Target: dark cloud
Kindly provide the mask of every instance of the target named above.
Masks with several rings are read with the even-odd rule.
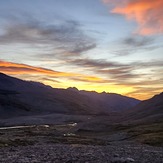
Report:
[[[118,83],[123,80],[129,80],[129,79],[138,77],[138,74],[135,74],[131,71],[133,70],[133,66],[128,64],[122,64],[117,62],[102,60],[97,60],[89,59],[85,58],[87,59],[79,59],[71,60],[69,61],[71,65],[81,66],[88,71],[94,72],[95,73],[99,75],[102,75],[110,79],[110,81],[115,81],[113,82]]]
[[[51,44],[59,42],[60,43],[70,43],[75,41],[80,35],[79,31],[76,31],[76,27],[75,25],[70,23],[66,23],[61,25],[55,25],[45,26],[36,22],[31,24],[31,22],[28,22],[24,23],[16,23],[6,27],[5,32],[3,35],[1,35],[0,41],[3,43],[20,43],[43,44]],[[72,34],[73,32],[73,36]]]
[[[114,62],[110,61],[110,62],[103,59],[98,59],[98,60],[86,58],[82,58],[84,59],[79,59],[69,60],[69,63],[74,64],[80,66],[91,68],[107,68],[111,67],[111,68],[115,67],[113,68],[117,67],[121,67],[126,66],[117,62]]]
[[[85,69],[88,71],[90,71],[100,75],[103,75],[109,77],[110,80],[114,80],[117,83],[130,83],[136,82],[137,79],[141,79],[142,77],[146,78],[150,75],[153,76],[153,74],[152,72],[148,72],[149,70],[156,69],[162,67],[163,67],[163,62],[158,60],[146,62],[134,62],[126,64],[123,64],[118,62],[102,60],[98,60],[87,58],[83,59],[73,59],[66,62],[72,65],[78,66],[83,68],[83,70]],[[138,73],[137,70],[140,71],[141,69],[141,73]],[[148,69],[148,71],[145,70]],[[158,72],[159,74],[161,73],[159,72]],[[135,81],[132,80],[136,79],[135,80]]]
[[[163,64],[162,60],[152,60],[148,62],[142,62],[144,61],[140,62],[134,62],[131,64],[137,68],[137,69],[142,68],[163,68]]]
[[[60,81],[49,78],[45,77],[39,79],[42,81],[48,81],[56,83],[62,83]]]
[[[94,43],[89,44],[85,45],[81,45],[80,43],[71,51],[69,51],[70,53],[75,54],[81,54],[82,53],[90,50],[96,48],[96,44]]]
[[[156,38],[153,36],[147,36],[135,35],[131,35],[131,36],[124,38],[118,41],[117,40],[116,46],[119,48],[113,48],[118,50],[115,50],[109,52],[113,54],[116,56],[125,56],[129,55],[134,54],[137,52],[150,51],[157,49],[161,47],[161,45],[159,46],[157,45],[156,47],[155,42]]]
[[[48,24],[44,22],[39,21],[36,19],[32,17],[25,15],[17,17],[14,17],[14,21],[10,19],[9,20],[8,24],[4,27],[3,31],[4,31],[0,36],[0,44],[8,45],[9,44],[24,44],[32,47],[33,48],[37,48],[37,50],[40,46],[42,50],[47,50],[47,46],[48,47],[51,54],[47,57],[62,56],[81,55],[82,53],[95,48],[96,46],[95,40],[86,35],[81,28],[81,26],[78,22],[71,20],[63,20],[59,22]]]
[[[126,80],[125,81],[127,80],[129,82],[128,80],[130,79],[134,79],[135,77],[135,79],[141,76],[138,74],[133,73],[132,71],[127,68],[125,69],[127,70],[121,70],[121,68],[117,68],[115,69],[100,70],[95,71],[98,72],[96,73],[107,75],[116,81],[116,80],[118,81],[122,81]]]
[[[150,45],[153,43],[154,39],[150,37],[140,36],[136,35],[138,36],[133,35],[135,36],[131,36],[127,38],[125,38],[122,42],[122,43],[132,47],[142,47]]]

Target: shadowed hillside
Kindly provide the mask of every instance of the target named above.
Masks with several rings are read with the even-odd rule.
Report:
[[[119,112],[135,106],[140,101],[135,99],[116,94],[105,93],[101,93],[82,91],[75,90],[70,88],[68,89],[57,89],[35,82],[25,81],[11,77],[1,73],[0,76],[0,115],[2,118],[11,117],[22,115],[35,115],[55,113],[70,114],[85,114],[83,115],[90,114],[94,115],[97,114],[109,114],[112,112]]]
[[[141,121],[145,123],[146,122],[150,121],[152,122],[156,122],[163,121],[163,93],[158,94],[160,95],[156,95],[150,99],[140,102],[140,103],[131,109],[127,112],[127,116],[128,120],[136,121],[136,120],[141,122]]]

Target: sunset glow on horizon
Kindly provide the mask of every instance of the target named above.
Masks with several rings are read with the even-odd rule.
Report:
[[[46,2],[43,0],[29,0],[25,1],[13,0],[2,0],[0,3],[0,72],[25,80],[38,81],[56,88],[62,88],[75,87],[81,90],[87,90],[92,91],[117,93],[142,100],[150,98],[154,95],[163,91],[163,0],[158,0],[154,1],[150,0],[71,0],[50,0]]]

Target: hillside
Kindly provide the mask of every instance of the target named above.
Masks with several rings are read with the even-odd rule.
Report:
[[[156,95],[150,99],[140,102],[140,103],[128,111],[127,112],[127,116],[125,116],[129,119],[127,120],[132,120],[132,121],[136,120],[142,122],[140,121],[145,122],[149,122],[147,121],[156,122],[163,121],[163,93],[159,93],[161,94]]]
[[[121,111],[133,107],[140,101],[138,100],[120,95],[114,94],[101,93],[73,90],[75,89],[56,89],[37,82],[25,81],[5,75],[6,74],[0,74],[0,117],[5,118],[22,115],[34,115],[55,113],[70,114],[93,114],[91,115],[98,114],[108,114],[111,112]]]

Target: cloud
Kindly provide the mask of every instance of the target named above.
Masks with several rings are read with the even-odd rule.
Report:
[[[75,65],[81,67],[82,65],[83,69],[84,69],[92,71],[99,74],[104,74],[108,76],[113,75],[114,77],[120,75],[128,73],[131,73],[132,69],[132,66],[127,64],[122,64],[117,62],[111,61],[102,60],[101,58],[101,60],[97,60],[88,58],[84,58],[82,59],[75,59],[67,61],[68,62],[70,63],[68,64]]]
[[[62,83],[60,81],[49,78],[45,77],[40,78],[41,81],[48,81],[56,83]]]
[[[44,24],[44,23],[37,20],[32,17],[30,17],[30,19],[26,17],[24,17],[24,20],[17,18],[14,22],[10,20],[9,21],[7,25],[5,27],[3,34],[1,34],[0,41],[1,43],[5,43],[7,44],[12,43],[17,44],[15,43],[34,44],[47,44],[51,43],[51,44],[59,42],[60,43],[70,43],[76,41],[76,40],[79,36],[80,38],[82,34],[80,30],[78,30],[78,26],[79,26],[76,22],[72,21],[67,21],[63,22],[60,24],[54,24],[50,25]]]
[[[160,71],[153,73],[152,71],[153,69],[157,71],[158,68],[163,67],[163,62],[158,60],[155,60],[147,62],[144,61],[140,62],[133,62],[126,64],[118,63],[120,62],[101,60],[97,60],[88,58],[84,58],[82,59],[76,59],[68,60],[67,63],[69,63],[71,65],[75,65],[81,67],[83,67],[83,71],[84,70],[92,72],[97,75],[107,77],[108,81],[119,85],[120,84],[129,84],[136,83],[138,79],[139,80],[143,80],[141,79],[149,80],[149,77],[157,78],[155,76],[157,72],[157,76],[162,76],[161,71]]]
[[[103,59],[99,59],[97,60],[88,58],[84,58],[82,59],[77,59],[69,60],[68,62],[72,64],[74,64],[80,66],[91,68],[107,68],[111,67],[112,68],[118,67],[122,66],[120,67],[126,66],[120,63],[116,62],[114,62],[110,61],[110,62]]]
[[[39,50],[41,47],[42,53],[49,51],[52,55],[47,55],[47,57],[53,57],[54,59],[54,56],[61,57],[66,57],[77,56],[82,55],[83,52],[86,52],[92,49],[96,48],[96,43],[94,39],[86,35],[82,29],[81,28],[82,25],[80,24],[76,21],[63,19],[58,22],[49,24],[44,22],[39,21],[36,19],[30,16],[24,14],[21,16],[14,16],[14,22],[9,16],[8,19],[8,24],[7,22],[3,28],[3,33],[0,34],[0,41],[1,45],[11,45],[9,44],[27,45],[28,47],[35,48]]]
[[[63,83],[65,79],[66,80],[72,80],[74,77],[76,81],[77,79],[80,81],[82,80],[86,82],[93,82],[91,83],[104,82],[102,81],[106,82],[105,80],[99,77],[98,77],[91,75],[86,75],[77,73],[61,72],[52,70],[39,67],[30,66],[25,64],[21,64],[9,62],[4,61],[0,60],[0,72],[11,75],[18,76],[26,76],[27,79],[27,76],[31,76],[34,75],[35,77],[40,79],[40,75],[44,76],[43,77],[43,80],[56,82],[55,78],[60,79],[62,79]],[[45,75],[46,77],[46,78],[44,77]],[[57,82],[59,82],[58,80]]]
[[[96,48],[96,44],[94,43],[89,44],[85,45],[84,46],[79,43],[79,45],[78,43],[74,49],[69,51],[70,54],[81,54],[82,53],[90,50]]]
[[[106,84],[110,83],[110,85],[113,81],[112,80],[108,80],[97,77],[86,77],[80,78],[72,77],[71,79],[74,81],[87,83],[92,84],[96,83],[97,84],[102,84],[100,83]]]
[[[153,42],[153,38],[145,37],[135,36],[132,36],[125,38],[122,43],[129,46],[134,47],[139,47],[137,48],[144,47],[151,45]]]
[[[132,64],[122,64],[117,62],[111,61],[102,60],[98,60],[86,58],[84,59],[77,59],[66,61],[70,63],[68,64],[75,65],[80,67],[82,66],[84,70],[92,72],[98,76],[102,76],[107,79],[105,81],[111,84],[112,83],[116,84],[114,85],[120,85],[118,84],[124,83],[126,84],[132,82],[132,80],[139,78],[143,74],[134,73],[135,68],[134,67]]]
[[[132,98],[133,94],[135,98],[140,99],[145,99],[143,100],[148,99],[152,97],[157,94],[158,94],[163,91],[162,87],[154,87],[148,86],[150,87],[141,86],[140,87],[136,87],[134,88],[135,90],[125,94],[127,95],[125,96],[131,96]]]
[[[103,3],[110,5],[109,4],[114,8],[111,11],[111,13],[124,15],[128,20],[133,20],[137,22],[139,26],[138,25],[137,33],[138,33],[142,35],[163,34],[163,1],[161,0],[122,0],[103,0]]]
[[[110,50],[110,53],[114,54],[116,56],[123,56],[132,55],[137,52],[143,52],[152,51],[157,49],[163,46],[157,44],[156,46],[155,42],[156,38],[151,36],[146,37],[148,36],[136,35],[130,35],[130,36],[123,38],[117,41],[116,42],[116,46],[118,45],[119,48],[114,47],[114,50]]]
[[[25,64],[21,64],[9,62],[4,61],[0,60],[0,71],[8,74],[16,74],[14,75],[19,74],[47,74],[47,75],[56,77],[63,76],[74,76],[75,74],[61,72],[55,71],[48,69],[38,67],[30,66]]]
[[[118,83],[123,80],[128,80],[128,82],[131,78],[135,78],[139,76],[138,74],[134,74],[132,71],[133,69],[133,65],[127,64],[122,64],[118,62],[113,61],[99,60],[92,59],[88,58],[85,58],[81,59],[75,59],[67,61],[69,64],[74,65],[81,67],[81,66],[88,71],[94,72],[96,74],[104,76],[108,78],[109,80],[109,82],[116,83]]]

